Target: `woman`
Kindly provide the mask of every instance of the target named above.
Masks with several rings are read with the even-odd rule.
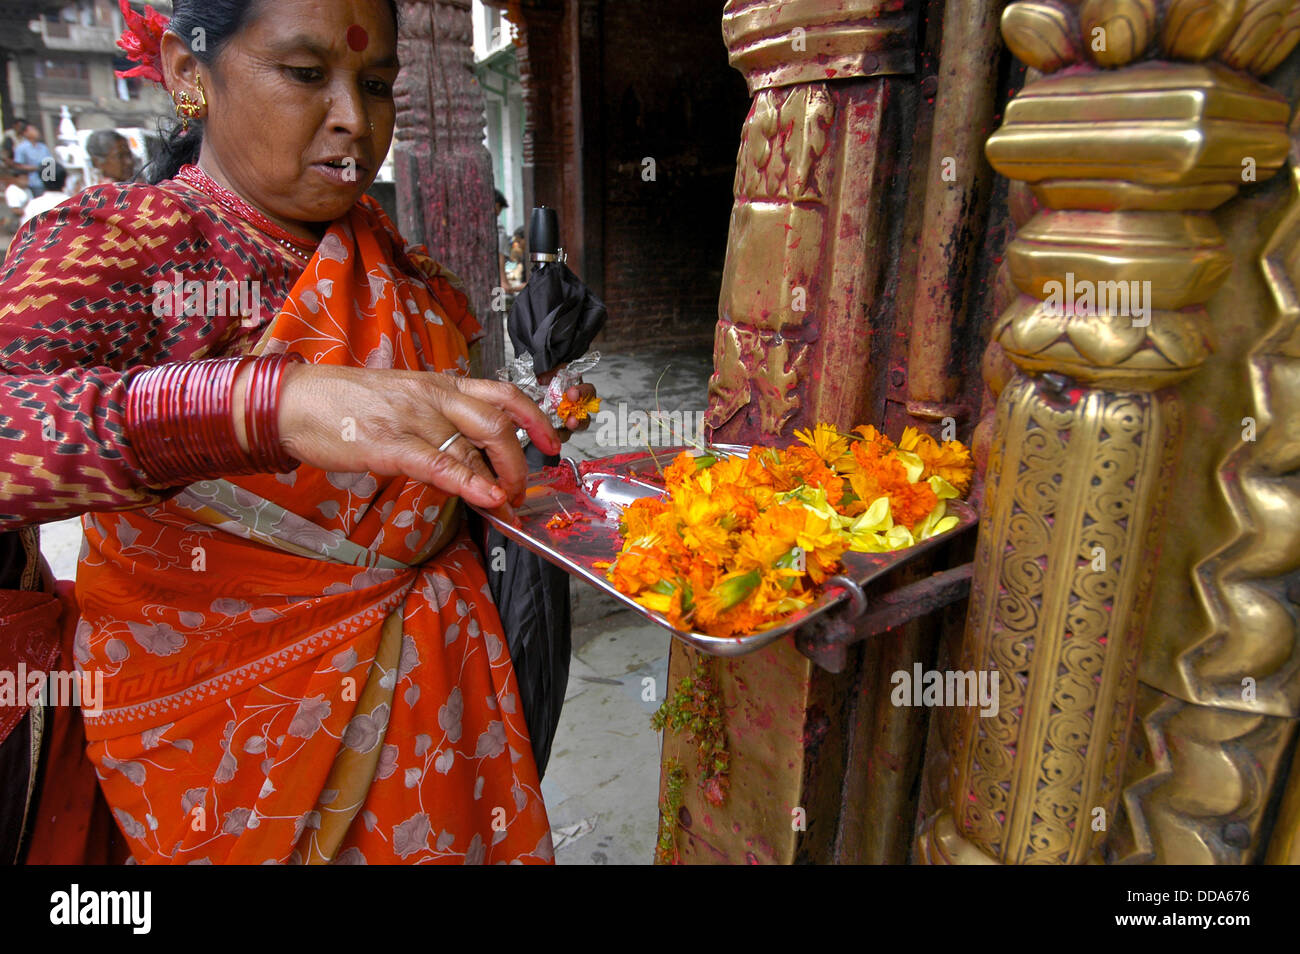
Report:
[[[85,149],[99,182],[121,182],[133,180],[136,175],[136,161],[127,139],[113,129],[100,129],[92,133],[86,140]]]
[[[73,651],[80,668],[104,678],[102,708],[85,712],[88,752],[119,826],[141,862],[543,862],[551,860],[550,836],[513,675],[479,554],[463,533],[459,498],[509,517],[526,475],[515,426],[554,454],[561,439],[517,388],[468,378],[468,345],[480,329],[453,280],[421,252],[405,246],[376,203],[362,197],[392,139],[397,25],[392,0],[177,0],[169,31],[137,40],[142,68],[162,77],[189,129],[171,144],[179,156],[157,186],[100,185],[35,221],[16,239],[0,279],[3,406],[23,409],[9,432],[56,434],[57,454],[19,454],[5,489],[40,499],[11,524],[95,507],[89,516],[77,583],[80,612]],[[259,281],[239,315],[212,308],[211,290]],[[215,355],[259,355],[252,361],[199,361]]]

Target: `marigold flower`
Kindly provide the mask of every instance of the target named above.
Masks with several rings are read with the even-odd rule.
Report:
[[[956,441],[942,445],[916,428],[907,428],[897,446],[873,427],[864,426],[847,435],[822,422],[810,430],[795,432],[799,444],[786,448],[752,447],[746,457],[681,452],[664,471],[666,495],[632,502],[622,514],[623,549],[605,573],[618,589],[664,616],[674,625],[722,636],[752,633],[815,601],[817,586],[838,570],[844,551],[883,552],[909,546],[956,526],[957,518],[947,513],[943,501],[959,496],[970,478],[969,453]]]
[[[841,434],[831,425],[819,422],[813,430],[796,430],[793,436],[814,451],[827,465],[835,467],[844,459],[849,458],[849,438]]]
[[[600,411],[601,399],[595,395],[588,397],[582,397],[577,401],[571,401],[566,398],[562,399],[557,409],[557,414],[561,421],[566,421],[571,417],[581,422],[585,420],[591,415]]]
[[[912,528],[934,509],[938,503],[938,496],[928,483],[910,483],[890,493],[891,514],[896,525]]]

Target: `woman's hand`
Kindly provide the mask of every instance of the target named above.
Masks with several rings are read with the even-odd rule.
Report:
[[[551,454],[560,452],[561,438],[537,406],[516,386],[503,382],[464,378],[450,374],[367,369],[293,363],[286,369],[279,411],[280,440],[296,459],[326,471],[369,472],[387,476],[409,476],[491,511],[508,522],[515,522],[510,504],[522,505],[528,465],[514,432],[524,427],[533,442]],[[458,430],[464,436],[442,451],[437,449]],[[235,418],[242,423],[243,412],[236,402]],[[486,451],[492,469],[479,452]],[[236,396],[245,390],[236,383]]]

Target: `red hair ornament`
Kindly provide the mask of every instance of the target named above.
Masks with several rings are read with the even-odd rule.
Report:
[[[123,78],[141,77],[156,83],[166,89],[161,60],[161,40],[171,21],[147,5],[143,16],[132,10],[127,0],[119,0],[120,9],[128,26],[116,43],[129,60],[139,65],[127,71],[115,71],[117,76]]]

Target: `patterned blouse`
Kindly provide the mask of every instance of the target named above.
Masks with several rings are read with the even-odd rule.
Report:
[[[31,220],[15,238],[0,273],[0,528],[8,529],[67,518],[87,511],[123,510],[165,500],[180,490],[150,488],[124,434],[125,393],[132,376],[156,365],[242,351],[262,334],[294,285],[305,264],[249,224],[226,213],[212,198],[178,180],[157,184],[106,184],[85,190],[66,203]],[[231,308],[189,308],[180,282],[243,282],[246,275],[258,275],[262,323],[249,328]],[[232,274],[231,262],[246,264],[241,275]]]

